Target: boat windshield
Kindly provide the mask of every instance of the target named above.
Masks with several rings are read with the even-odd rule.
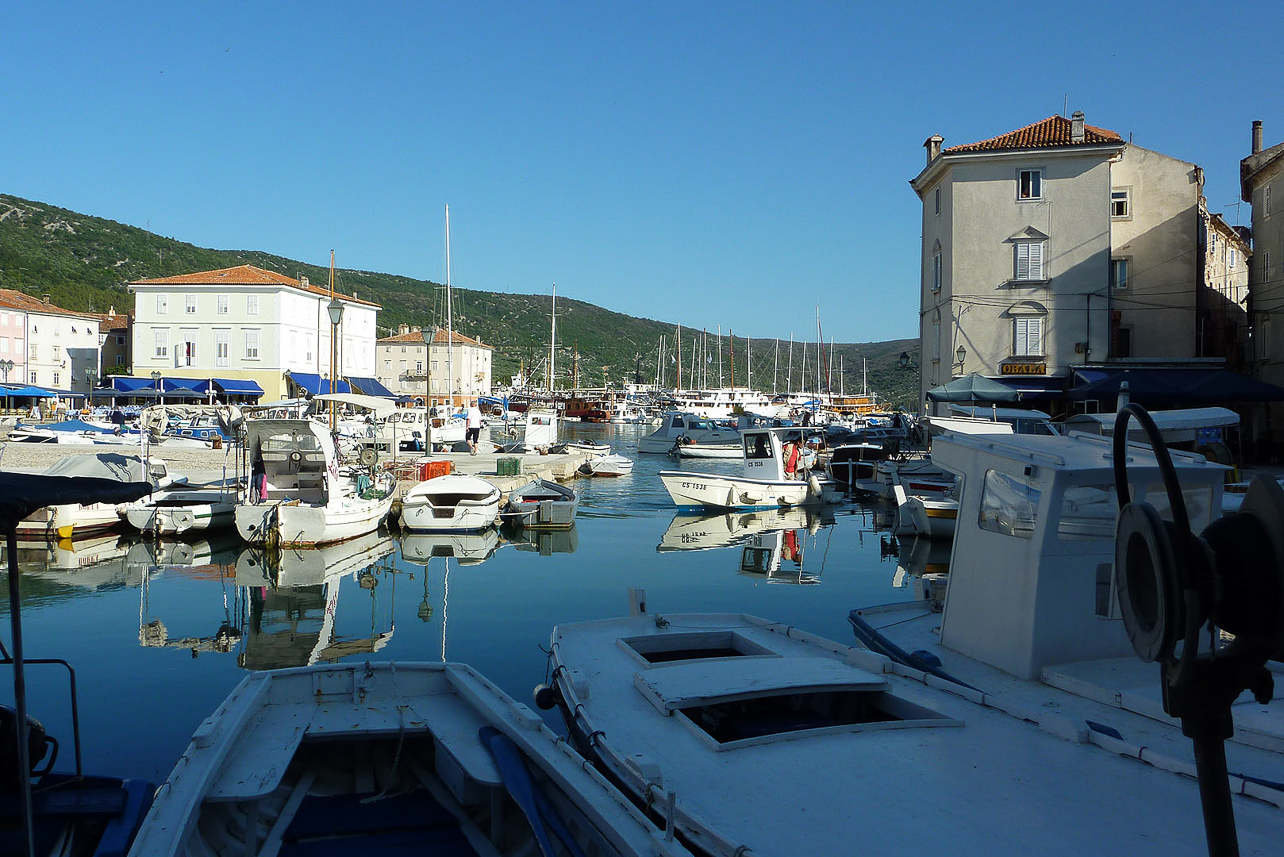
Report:
[[[773,458],[772,449],[766,434],[758,434],[745,436],[744,441],[745,457],[752,460],[769,459]]]
[[[710,420],[701,418],[696,418],[688,420],[688,428],[696,430],[713,430],[715,427]]]

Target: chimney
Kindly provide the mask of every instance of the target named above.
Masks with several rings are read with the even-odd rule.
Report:
[[[1261,152],[1263,139],[1263,125],[1262,120],[1254,120],[1252,123],[1252,139],[1251,154],[1256,154]]]
[[[941,153],[941,145],[943,141],[943,137],[939,135],[933,135],[927,139],[923,145],[927,151],[927,163],[929,164]]]
[[[48,292],[43,295],[43,303],[47,305],[51,304],[51,296]]]
[[[403,335],[409,333],[409,326],[406,324],[401,324],[398,331],[399,335]]]
[[[115,315],[114,305],[110,306],[108,314],[109,318],[114,318],[116,314]]]
[[[308,276],[300,276],[299,281],[301,286],[306,288],[310,285]]]
[[[1081,111],[1075,111],[1071,117],[1071,143],[1082,143],[1085,139],[1085,114]]]

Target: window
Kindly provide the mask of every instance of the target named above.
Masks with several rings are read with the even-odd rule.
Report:
[[[937,187],[934,193],[935,211],[935,215],[940,215],[941,211],[941,188]]]
[[[168,329],[158,329],[154,331],[154,357],[159,358],[167,358],[169,353],[168,342]]]
[[[194,294],[186,294],[185,307],[186,314],[196,314],[197,310],[197,296]]]
[[[1130,197],[1130,188],[1123,188],[1111,190],[1111,214],[1112,218],[1127,218],[1131,216]]]
[[[940,345],[941,339],[941,327],[939,317],[933,322],[932,347],[932,362],[940,362],[941,349]]]
[[[1236,249],[1230,247],[1228,258],[1228,267],[1233,269],[1236,265],[1238,260],[1238,255]]]
[[[1268,284],[1271,280],[1271,255],[1269,251],[1263,251],[1262,256],[1262,280],[1263,284]]]
[[[942,254],[938,251],[933,255],[932,264],[932,291],[940,291],[942,284]]]
[[[1042,191],[1042,171],[1038,169],[1019,170],[1018,191],[1018,200],[1038,200],[1043,198]]]
[[[1019,281],[1033,281],[1045,279],[1044,266],[1044,241],[1020,241],[1015,244],[1015,279]]]
[[[1115,347],[1112,356],[1122,358],[1131,357],[1131,348],[1132,330],[1131,326],[1119,326],[1115,333]]]
[[[1110,263],[1110,283],[1112,288],[1119,289],[1127,288],[1128,284],[1128,259],[1112,259]]]
[[[248,360],[255,360],[259,359],[259,330],[255,329],[249,329],[245,331],[245,358]],[[257,301],[257,296],[253,296]]]
[[[307,333],[305,337],[305,362],[311,363],[313,356],[313,337],[312,333]]]
[[[385,373],[391,373],[391,360],[384,360],[385,368]]]
[[[1043,324],[1043,316],[1023,316],[1014,318],[1014,356],[1042,356]]]
[[[1263,193],[1263,204],[1264,216],[1269,217],[1272,212],[1271,185],[1265,185]]]
[[[31,371],[30,376],[29,383],[34,385],[38,383],[37,380],[37,371]]]
[[[116,345],[122,347],[125,345],[125,337],[122,335],[116,335]]]
[[[60,373],[55,370],[52,374],[52,386],[56,387],[60,385]]]
[[[217,296],[217,314],[224,315],[229,314],[229,297],[225,294],[221,294]]]
[[[1260,360],[1264,361],[1269,359],[1270,355],[1271,328],[1271,319],[1268,317],[1263,320],[1261,327],[1260,346],[1258,350],[1258,356]]]
[[[167,314],[168,310],[168,299],[166,294],[158,294],[156,297],[156,313],[159,315]]]
[[[0,337],[0,353],[4,353],[7,354],[9,350],[9,337]]]
[[[248,315],[257,315],[259,312],[259,296],[255,294],[251,294],[246,296],[246,311]]]
[[[179,357],[179,364],[183,366],[192,366],[196,364],[196,343],[195,339],[196,335],[195,331],[182,331],[183,340]]]
[[[978,524],[980,529],[1025,539],[1032,539],[1038,519],[1037,515],[1041,497],[1041,492],[1035,483],[1029,479],[991,470],[985,475],[980,503]]]
[[[54,343],[51,347],[51,356],[53,361],[56,362],[61,359],[61,355],[60,346]]]
[[[415,364],[415,375],[423,375],[423,361],[417,360]]]
[[[124,366],[124,354],[116,354],[116,366]]]
[[[221,367],[227,367],[229,364],[230,342],[230,331],[226,330],[219,330],[215,332],[216,342],[216,366]]]
[[[38,358],[37,355],[37,347],[34,343],[30,346],[29,359],[32,362],[36,362]]]

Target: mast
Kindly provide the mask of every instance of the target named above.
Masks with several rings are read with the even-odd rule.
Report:
[[[337,392],[337,383],[338,371],[336,367],[336,350],[337,326],[331,324],[331,344],[329,388],[327,392],[333,394]],[[334,249],[331,253],[329,275],[329,287],[331,304],[335,304],[334,273]],[[332,400],[330,404],[330,429],[333,434],[336,428],[336,402]],[[11,569],[11,574],[15,574],[16,570]]]
[[[663,382],[663,363],[662,359],[664,354],[664,343],[665,337],[662,333],[659,340],[659,348],[657,354],[657,369],[655,379],[655,383],[657,391],[662,388]]]
[[[707,349],[707,327],[702,330],[701,342],[702,346],[701,350],[702,356],[702,381],[701,385],[703,389],[708,389],[708,362],[709,364]]]
[[[732,329],[729,327],[729,357],[730,365],[731,387],[733,391],[735,388],[734,357],[734,337]]]
[[[775,354],[773,364],[773,381],[772,390],[774,396],[778,390],[777,384],[779,349],[779,340],[777,336],[775,344]]]
[[[556,304],[556,285],[553,281],[552,288],[551,323],[550,345],[548,375],[549,389],[551,393],[555,388],[555,368]]]
[[[750,338],[746,335],[746,352],[747,374],[748,378],[747,383],[747,388],[752,390],[752,364],[751,345]]]
[[[676,368],[677,372],[676,376],[675,393],[680,392],[682,384],[681,347],[681,328],[679,323],[676,328],[675,343],[675,350],[677,363]]]
[[[446,307],[448,334],[447,349],[447,385],[450,398],[450,408],[453,413],[455,403],[454,395],[455,391],[453,369],[453,314],[451,275],[450,249],[449,206],[445,205],[445,238],[446,260]]]
[[[816,316],[818,337],[817,346],[816,371],[816,391],[818,397],[823,389],[822,382],[823,339],[821,328],[818,303],[816,309]]]
[[[835,339],[834,335],[831,334],[831,343],[828,362],[827,364],[826,371],[827,389],[832,398],[832,378],[831,374],[834,357]]]
[[[721,389],[723,385],[722,351],[721,344],[720,323],[718,326],[717,342],[718,354],[718,385]]]
[[[787,393],[792,394],[792,364],[793,340],[793,335],[791,331],[789,342],[788,355],[787,382]]]
[[[691,364],[691,386],[696,386],[696,370],[699,364],[697,359],[699,339],[697,337],[693,337]]]
[[[573,386],[572,391],[573,395],[578,388],[578,346],[577,339],[574,343],[573,358]]]

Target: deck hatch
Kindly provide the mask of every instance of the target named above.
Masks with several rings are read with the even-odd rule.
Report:
[[[734,631],[719,631],[654,635],[631,638],[625,638],[621,641],[649,663],[668,663],[704,659],[751,656],[767,656],[776,654],[771,650],[752,642]]]

